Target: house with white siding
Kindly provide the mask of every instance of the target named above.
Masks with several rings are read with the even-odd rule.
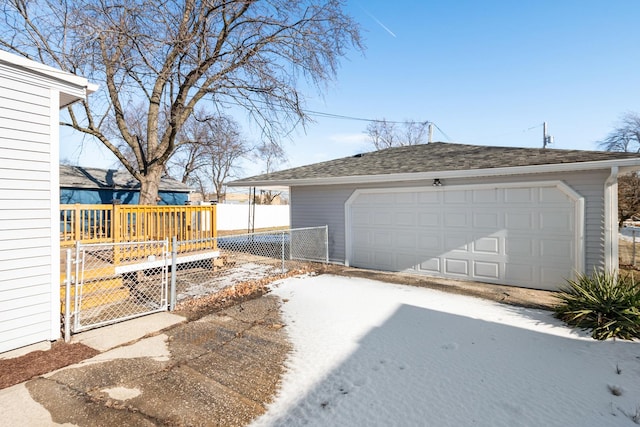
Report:
[[[484,146],[437,142],[428,144],[392,148],[242,179],[229,183],[230,187],[289,186],[292,228],[329,225],[329,257],[333,262],[361,268],[421,274],[447,278],[552,290],[556,290],[578,273],[591,273],[594,269],[614,271],[618,269],[617,175],[640,170],[640,154],[630,153]]]
[[[59,197],[59,110],[84,98],[98,88],[85,79],[0,50],[0,353],[35,343],[55,340],[60,337],[60,300]]]

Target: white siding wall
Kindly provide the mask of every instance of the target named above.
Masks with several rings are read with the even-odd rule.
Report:
[[[393,183],[386,185],[348,185],[292,187],[290,191],[291,203],[291,228],[329,225],[329,242],[330,250],[329,257],[332,262],[343,263],[345,259],[345,202],[356,188],[389,188],[407,186],[415,187],[433,185],[429,182]],[[517,182],[559,180],[564,182],[585,198],[585,272],[590,272],[596,267],[604,267],[603,224],[604,218],[604,183],[609,174],[609,170],[556,174],[542,174],[472,179],[460,179],[442,180],[445,186],[507,182]]]
[[[52,135],[57,140],[57,126],[52,130],[51,119],[53,112],[57,123],[58,110],[52,111],[52,101],[58,102],[57,92],[44,85],[40,86],[25,82],[24,72],[17,73],[6,67],[0,67],[0,352],[56,337],[53,331],[53,307],[59,307],[59,300],[52,295],[52,289],[56,288],[59,275],[58,257],[53,250],[57,243],[52,241],[52,224],[58,213],[52,211],[52,199],[58,199],[52,192],[51,171],[58,163],[57,142],[52,145]]]

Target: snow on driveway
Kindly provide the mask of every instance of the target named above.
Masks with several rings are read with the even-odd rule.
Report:
[[[628,426],[636,425],[632,419],[637,415],[640,424],[640,343],[616,341],[599,342],[565,327],[548,312],[507,306],[488,301],[421,288],[390,284],[365,279],[322,275],[286,279],[275,286],[273,292],[285,300],[283,311],[287,330],[294,347],[278,395],[265,415],[255,421],[254,426]]]

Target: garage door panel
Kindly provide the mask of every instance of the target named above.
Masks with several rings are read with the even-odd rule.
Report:
[[[378,226],[391,226],[393,223],[393,216],[391,212],[385,211],[375,211],[373,215],[373,225]]]
[[[509,237],[505,239],[505,253],[511,256],[520,257],[533,257],[538,254],[538,250],[536,249],[538,246],[538,242],[530,237],[515,237],[510,235]]]
[[[393,254],[393,260],[395,267],[396,271],[416,271],[417,269],[418,259],[415,253],[409,252],[405,252],[401,251]]]
[[[371,230],[360,227],[354,228],[353,237],[353,243],[354,247],[368,247],[372,244],[371,235]]]
[[[414,205],[416,202],[417,196],[418,195],[412,192],[400,192],[395,194],[394,195],[393,199],[396,205]],[[385,202],[388,203],[388,200]]]
[[[485,212],[481,211],[479,212],[473,212],[472,215],[473,219],[472,223],[474,228],[488,228],[497,229],[500,227],[501,219],[501,215],[497,212]]]
[[[444,191],[442,194],[444,195],[443,199],[444,203],[449,204],[466,204],[468,200],[467,201],[468,192],[465,190],[455,190],[451,191]]]
[[[415,211],[403,211],[395,213],[395,224],[399,226],[409,227],[413,228],[417,226],[416,219],[416,215]]]
[[[473,261],[473,276],[479,278],[495,280],[500,278],[501,263],[496,262],[478,261]]]
[[[465,228],[469,225],[468,222],[468,217],[466,212],[453,211],[447,211],[444,220],[444,225],[447,227],[456,227]]]
[[[442,273],[441,266],[441,259],[438,257],[430,257],[426,258],[422,258],[418,265],[419,266],[418,270],[421,271],[430,273],[435,274]]]
[[[439,232],[437,235],[432,233],[430,234],[418,234],[418,242],[417,249],[420,251],[424,250],[441,252],[444,248],[443,244],[443,240]]]
[[[476,190],[472,192],[472,200],[474,204],[483,204],[490,203],[494,204],[494,203],[498,202],[498,189],[488,189],[486,190]]]
[[[561,259],[565,257],[567,253],[572,253],[574,249],[574,243],[570,240],[553,239],[555,240],[540,240],[540,250],[539,255],[543,258]]]
[[[445,268],[444,274],[447,274],[461,276],[469,276],[469,260],[457,258],[445,258],[444,262]]]
[[[501,253],[501,237],[493,237],[480,237],[474,240],[472,248],[473,252],[478,253],[495,254],[497,255]]]
[[[360,196],[353,200],[350,211],[352,243],[349,258],[353,266],[396,271],[408,271],[460,279],[477,280],[529,287],[556,287],[572,274],[576,264],[577,236],[576,218],[578,203],[555,187],[520,188],[514,187],[452,190],[444,187],[435,189],[429,188],[421,191],[377,193],[378,200],[386,200],[385,204],[370,204],[371,198],[362,203]]]
[[[419,204],[431,205],[436,204],[440,204],[442,197],[443,192],[429,191],[418,192],[417,200]]]
[[[549,210],[547,211],[543,211],[539,213],[539,219],[540,229],[544,230],[555,231],[572,232],[574,228],[574,222],[570,210]]]
[[[369,209],[355,208],[352,211],[352,216],[353,222],[354,224],[369,225]]]
[[[377,248],[391,248],[393,241],[393,234],[389,231],[378,230],[372,232],[372,244]]]
[[[443,214],[435,212],[419,212],[418,216],[419,220],[418,222],[418,226],[423,227],[441,227],[442,223],[441,219]]]
[[[444,244],[445,242],[444,250],[447,252],[468,252],[469,248],[469,240],[466,235],[461,235],[452,233],[452,234],[444,236]]]
[[[536,223],[534,219],[533,213],[529,211],[515,211],[510,212],[505,212],[505,228],[508,230],[530,230],[534,228]]]
[[[507,283],[529,284],[533,284],[534,280],[534,266],[525,262],[519,263],[515,261],[511,261],[505,265],[505,278]]]
[[[538,201],[535,193],[534,189],[528,188],[505,188],[504,191],[504,201],[509,204],[514,203],[526,203],[530,204]]]
[[[417,246],[417,237],[415,233],[407,232],[397,232],[394,237],[393,247],[400,249],[405,249],[413,251]]]
[[[546,289],[556,290],[557,288],[550,285],[565,283],[566,279],[570,278],[571,275],[564,269],[557,269],[546,267],[541,268],[540,282],[543,288],[545,288],[544,284],[545,285],[549,285]]]
[[[559,191],[555,188],[544,187],[540,189],[540,202],[547,204],[553,203],[563,205],[571,202],[569,198],[565,193]]]

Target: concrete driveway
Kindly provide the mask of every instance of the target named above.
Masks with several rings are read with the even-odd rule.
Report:
[[[88,332],[83,338],[84,344],[114,348],[84,362],[0,391],[0,418],[3,425],[49,425],[108,426],[118,425],[137,426],[169,425],[228,426],[245,425],[263,412],[274,393],[282,372],[282,367],[290,348],[282,328],[278,298],[266,295],[185,324],[181,317],[163,313]],[[136,334],[136,326],[150,323],[150,327],[163,328],[162,322],[173,324],[155,335],[137,340],[128,345],[118,346],[116,336],[126,340],[129,333]]]

